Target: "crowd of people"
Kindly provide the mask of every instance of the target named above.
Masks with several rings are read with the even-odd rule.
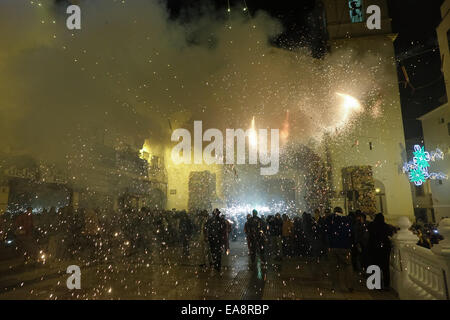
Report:
[[[332,279],[333,287],[338,287],[342,281],[348,290],[353,291],[353,272],[361,273],[365,271],[369,265],[378,265],[382,272],[384,288],[388,288],[390,283],[389,268],[389,260],[391,248],[390,238],[397,229],[385,223],[383,214],[379,213],[369,222],[366,215],[362,211],[351,212],[345,216],[341,207],[336,207],[333,211],[326,209],[322,212],[318,209],[314,211],[314,215],[305,212],[300,216],[296,216],[292,219],[286,214],[280,215],[279,213],[262,218],[258,217],[258,213],[254,210],[252,215],[248,215],[245,227],[249,252],[253,263],[257,255],[265,265],[268,259],[275,261],[295,256],[312,257],[318,262],[322,260],[327,260],[333,269],[330,273]]]
[[[222,272],[222,255],[230,251],[230,239],[236,239],[236,221],[227,218],[216,208],[210,215],[206,210],[189,213],[182,211],[151,210],[145,207],[140,210],[125,210],[119,213],[103,211],[98,209],[74,209],[70,207],[64,207],[59,209],[51,208],[36,215],[30,207],[24,212],[17,214],[2,214],[1,234],[6,242],[22,254],[26,262],[35,262],[36,258],[44,260],[51,257],[57,259],[71,259],[77,257],[83,257],[92,263],[117,256],[126,257],[141,252],[147,253],[151,250],[151,244],[157,244],[160,250],[173,250],[178,247],[183,258],[190,259],[193,247],[199,253],[198,266]],[[347,290],[353,291],[353,273],[363,273],[369,265],[378,265],[382,272],[384,288],[389,288],[389,259],[391,247],[390,237],[396,232],[394,227],[385,223],[384,216],[380,213],[371,218],[359,210],[345,215],[339,206],[333,209],[315,210],[313,214],[305,212],[292,218],[285,214],[260,216],[256,210],[248,215],[243,230],[245,234],[250,258],[249,268],[254,268],[258,260],[263,268],[293,257],[308,257],[318,262],[325,261],[333,268],[330,272],[334,288],[342,281]]]
[[[440,235],[435,224],[431,223],[425,223],[420,217],[411,227],[412,231],[417,235],[418,239],[417,245],[430,249],[441,240],[444,238]]]
[[[31,207],[23,212],[15,213],[5,213],[0,218],[0,234],[3,240],[22,255],[27,263],[34,263],[42,248],[47,258],[62,259],[70,259],[76,257],[82,257],[86,260],[95,261],[110,256],[122,256],[126,257],[141,252],[148,252],[151,245],[156,243],[163,250],[183,245],[183,254],[189,255],[189,247],[192,237],[199,233],[199,226],[203,217],[207,217],[204,212],[189,216],[186,211],[160,210],[151,210],[144,208],[137,210],[130,209],[119,212],[96,209],[74,209],[68,206],[57,209],[53,207],[38,213],[34,212]]]
[[[207,268],[211,267],[221,270],[221,254],[230,250],[229,241],[237,238],[236,222],[233,218],[228,219],[216,209],[210,218],[206,209],[188,213],[184,210],[151,210],[144,207],[139,210],[131,209],[118,212],[96,209],[75,209],[68,206],[57,209],[53,207],[48,210],[44,209],[40,212],[33,212],[33,208],[29,207],[25,211],[17,213],[6,213],[0,216],[0,235],[2,242],[24,258],[24,262],[29,265],[35,265],[49,259],[81,259],[90,263],[94,263],[104,260],[127,258],[136,254],[147,254],[152,250],[163,258],[171,252],[176,252],[179,248],[183,259],[190,259],[194,248],[197,253],[196,257],[199,261],[199,266]]]

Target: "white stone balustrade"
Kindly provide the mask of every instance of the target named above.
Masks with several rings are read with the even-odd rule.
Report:
[[[438,231],[445,237],[439,244],[434,246],[431,250],[416,245],[418,238],[409,230],[411,223],[407,217],[400,217],[398,220],[398,225],[400,229],[393,237],[392,241],[393,245],[391,256],[391,287],[398,292],[400,299],[437,299],[444,300],[449,299],[449,292],[450,254],[450,219],[443,219],[439,224]]]

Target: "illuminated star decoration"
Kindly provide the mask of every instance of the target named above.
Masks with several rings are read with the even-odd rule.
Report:
[[[422,185],[427,179],[448,179],[447,175],[441,172],[437,173],[433,172],[429,173],[427,168],[430,167],[430,161],[434,161],[437,159],[443,159],[443,152],[437,148],[435,152],[428,153],[430,152],[425,151],[424,146],[414,145],[414,153],[413,161],[408,162],[403,165],[403,173],[409,172],[409,178],[411,182],[418,186]]]
[[[424,170],[420,168],[414,168],[416,169],[412,169],[409,174],[410,181],[415,183],[415,185],[422,185],[422,183],[426,181],[427,177],[427,170]]]
[[[415,145],[414,147],[415,151],[413,152],[414,156],[413,160],[414,164],[416,164],[418,168],[425,168],[430,166],[429,162],[431,158],[429,153],[424,150],[424,146],[420,147],[419,145]]]

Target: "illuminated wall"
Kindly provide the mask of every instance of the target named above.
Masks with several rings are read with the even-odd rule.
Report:
[[[448,102],[447,103],[421,117],[424,136],[425,148],[430,151],[438,148],[444,152],[444,160],[437,161],[431,163],[430,171],[441,172],[450,176],[450,106]],[[445,82],[446,84],[447,98],[450,94],[450,48],[448,36],[448,30],[450,30],[450,0],[446,0],[441,7],[442,21],[437,28],[437,35],[439,43],[440,54],[443,60],[443,67]],[[433,204],[435,215],[437,221],[444,217],[450,217],[450,180],[434,180],[429,182],[431,188]]]
[[[172,161],[171,154],[171,148],[167,147],[165,150],[165,162],[168,178],[168,191],[166,208],[169,209],[176,208],[177,210],[188,209],[188,205],[189,189],[188,191],[189,175],[191,171],[203,171],[207,170],[216,175],[216,194],[219,199],[223,199],[222,186],[223,176],[222,165],[192,164],[176,164]]]
[[[357,24],[351,23],[350,19],[340,14],[344,10],[348,10],[347,5],[344,1],[330,0],[324,0],[330,39],[329,43],[331,52],[337,51],[341,48],[350,48],[356,52],[360,62],[364,63],[365,55],[372,53],[378,54],[382,57],[379,64],[385,71],[380,82],[384,84],[380,91],[379,97],[380,105],[380,117],[362,116],[353,125],[350,132],[344,136],[332,138],[329,144],[329,150],[331,161],[333,189],[338,197],[343,188],[341,169],[350,166],[369,165],[373,168],[374,179],[384,186],[386,207],[384,211],[388,219],[403,215],[414,218],[411,192],[407,176],[402,173],[401,167],[406,158],[403,126],[396,68],[394,59],[395,55],[386,1],[382,0],[373,1],[369,4],[376,4],[381,7],[382,21],[380,30],[369,30],[364,23]],[[335,199],[335,203],[342,203],[342,197]],[[361,101],[362,105],[368,102]],[[367,7],[367,2],[362,4]]]
[[[450,38],[450,0],[446,0],[441,6],[441,14],[442,20],[436,30],[439,46],[440,53],[443,60],[443,69],[445,80],[447,96],[450,96]]]
[[[441,149],[444,153],[444,159],[430,163],[429,172],[442,172],[448,175],[450,174],[450,153],[449,155],[450,137],[448,128],[450,121],[450,107],[446,104],[421,117],[424,136],[425,147],[429,150]],[[443,217],[450,217],[450,185],[449,180],[430,180],[429,182],[431,189],[433,204],[436,220],[438,221]]]

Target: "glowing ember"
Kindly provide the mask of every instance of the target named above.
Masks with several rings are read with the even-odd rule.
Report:
[[[348,121],[350,117],[353,112],[360,112],[362,108],[360,102],[355,98],[350,95],[342,93],[336,92],[337,95],[342,98],[341,100],[342,114],[339,126],[344,126]]]
[[[257,146],[257,135],[255,127],[255,120],[254,116],[253,116],[251,124],[250,134],[249,137],[249,141],[250,145],[254,147]]]
[[[289,110],[286,111],[286,116],[284,121],[283,122],[282,129],[280,133],[280,135],[282,143],[286,143],[289,136]]]

